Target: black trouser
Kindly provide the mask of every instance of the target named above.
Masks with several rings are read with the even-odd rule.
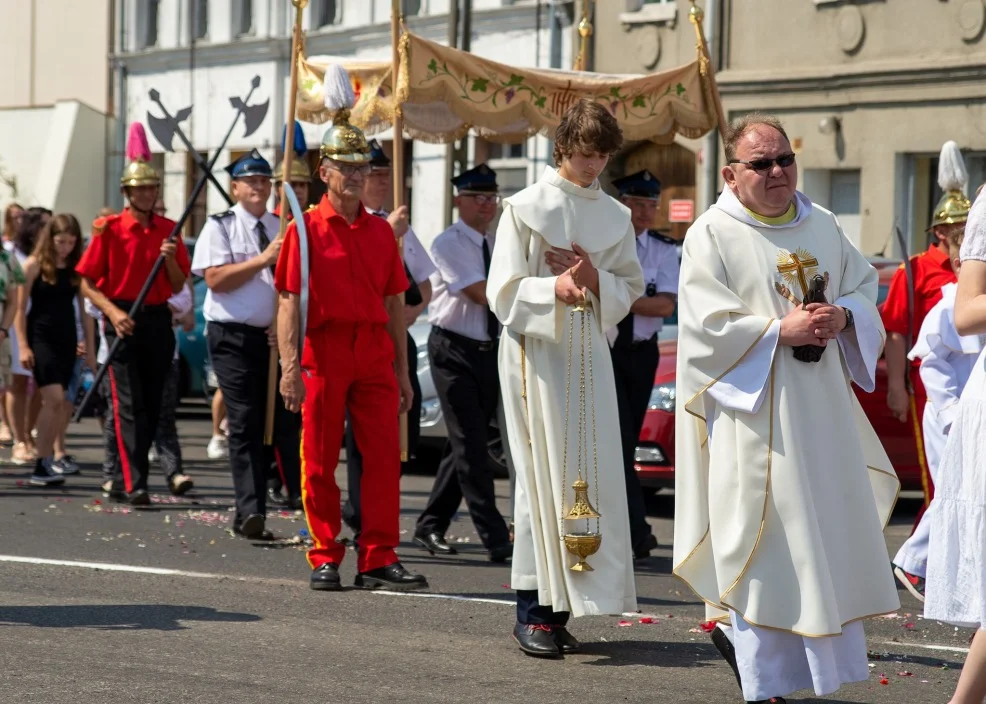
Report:
[[[120,456],[119,467],[123,477],[115,473],[114,489],[124,488],[128,492],[147,490],[149,469],[148,454],[158,428],[163,391],[173,358],[175,341],[170,310],[167,305],[145,307],[134,316],[134,333],[124,339],[112,361],[109,372]],[[115,329],[107,324],[105,332],[108,344],[112,345],[117,337]],[[132,302],[112,301],[117,306],[126,312],[132,306]]]
[[[346,502],[342,509],[342,517],[354,532],[357,539],[361,528],[360,515],[360,489],[363,467],[363,457],[356,444],[354,434],[347,415],[345,441],[347,464],[347,477],[348,493]],[[413,457],[420,434],[421,390],[417,375],[417,348],[412,336],[407,334],[407,355],[410,381],[414,396],[412,405],[407,415],[408,421],[408,457]],[[406,466],[406,462],[402,467],[402,473]]]
[[[637,549],[651,534],[651,529],[646,520],[646,510],[639,479],[634,468],[634,456],[652,390],[659,357],[656,339],[652,339],[631,344],[618,343],[612,350],[612,357],[617,396],[623,455],[629,519],[632,545]]]
[[[271,456],[264,444],[264,432],[270,350],[266,330],[242,324],[208,322],[207,339],[213,367],[227,408],[227,420],[229,431],[229,456],[234,485],[236,506],[234,525],[239,525],[250,514],[266,515],[266,478]],[[297,415],[287,411],[278,392],[275,402],[274,446],[285,472],[289,493],[294,487],[300,496],[300,423]]]
[[[516,594],[517,602],[517,623],[528,625],[543,625],[566,626],[570,616],[570,612],[556,612],[549,606],[540,606],[537,590],[517,590]]]
[[[168,374],[163,392],[161,410],[156,438],[154,444],[157,450],[160,465],[169,483],[174,476],[182,471],[182,457],[181,448],[177,432],[176,415],[179,398],[180,373],[178,360],[174,359]]]
[[[420,534],[435,533],[444,535],[463,497],[484,546],[491,549],[509,545],[509,530],[495,503],[494,476],[488,460],[488,432],[491,421],[495,416],[499,397],[497,344],[480,343],[438,328],[433,328],[428,341],[428,350],[433,378],[447,428],[448,439],[427,506],[417,521],[416,533]]]

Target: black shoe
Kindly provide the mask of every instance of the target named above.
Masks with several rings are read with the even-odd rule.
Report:
[[[433,555],[456,555],[457,551],[446,543],[444,536],[438,533],[433,532],[425,534],[415,534],[412,541],[421,548]]]
[[[266,496],[266,502],[268,506],[280,508],[287,506],[287,502],[281,491],[273,488],[268,488]]]
[[[510,544],[491,548],[489,552],[489,558],[492,563],[504,563],[513,557],[512,556],[513,546]]]
[[[193,488],[194,488],[194,482],[191,477],[179,472],[169,478],[168,482],[171,493],[175,496],[181,496],[185,494]]]
[[[641,544],[634,548],[634,560],[641,560],[649,558],[652,550],[657,549],[658,545],[658,542],[655,536],[651,532],[641,543]]]
[[[304,510],[303,503],[301,497],[289,494],[286,502],[286,506],[288,509],[293,511]]]
[[[549,658],[562,658],[562,652],[555,640],[552,626],[544,625],[533,625],[516,623],[512,636],[522,651],[526,654],[534,657]]]
[[[565,655],[581,652],[582,643],[577,639],[563,626],[553,626],[553,633],[554,641],[561,653]]]
[[[740,676],[737,665],[734,647],[726,634],[718,626],[713,629],[711,636],[711,640],[719,652],[733,670],[737,683],[742,691],[742,685]]]
[[[399,561],[390,565],[357,574],[354,586],[365,589],[386,589],[400,591],[405,591],[421,589],[426,589],[430,586],[423,575],[414,574],[407,571]]]
[[[133,506],[147,506],[151,504],[151,500],[147,491],[142,489],[138,489],[129,493],[127,500]]]
[[[310,579],[310,587],[313,590],[328,591],[341,591],[342,589],[340,577],[338,571],[338,566],[332,563],[326,563],[313,570]]]
[[[64,476],[54,470],[46,460],[40,458],[36,460],[35,466],[28,483],[32,486],[56,486],[64,484],[65,480]]]
[[[241,526],[234,525],[232,530],[234,534],[249,540],[256,541],[272,541],[276,539],[273,533],[266,528],[255,534],[250,536],[243,534]]]
[[[234,524],[233,529],[234,533],[253,540],[262,539],[265,532],[265,518],[260,514],[250,514],[238,525]]]
[[[759,700],[746,703],[748,704],[786,704],[786,700],[781,697],[773,697],[766,700]]]

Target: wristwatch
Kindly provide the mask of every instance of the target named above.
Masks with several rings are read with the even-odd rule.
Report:
[[[846,307],[842,307],[842,308],[846,315],[846,324],[843,330],[848,330],[854,328],[854,317],[852,311]]]

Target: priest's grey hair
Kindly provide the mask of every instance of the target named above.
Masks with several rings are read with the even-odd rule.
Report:
[[[736,159],[736,148],[741,138],[755,127],[763,125],[776,129],[788,140],[788,136],[779,118],[770,114],[755,111],[744,115],[732,121],[728,127],[723,139],[725,155],[727,160]]]

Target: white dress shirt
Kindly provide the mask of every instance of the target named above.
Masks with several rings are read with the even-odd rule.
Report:
[[[246,261],[260,254],[262,250],[257,225],[262,221],[268,240],[273,241],[277,236],[279,228],[279,218],[267,211],[258,219],[238,204],[232,208],[233,215],[220,218],[210,217],[203,228],[195,245],[191,271],[198,276],[203,276],[207,268]],[[261,328],[268,328],[273,322],[276,300],[273,277],[269,267],[265,267],[243,285],[233,291],[221,292],[207,291],[203,305],[203,314],[206,321],[222,323],[239,323]]]
[[[636,237],[636,251],[643,271],[645,286],[651,288],[657,293],[665,293],[676,297],[678,289],[680,262],[676,245],[651,236],[647,230]],[[634,314],[634,327],[633,334],[635,342],[649,339],[658,333],[663,327],[663,318]]]
[[[421,283],[430,277],[437,270],[428,253],[421,244],[413,230],[409,227],[405,234],[403,244],[404,248],[403,255],[404,261],[415,283]],[[386,219],[390,213],[384,210],[371,211],[370,213]]]
[[[433,297],[429,307],[429,321],[432,325],[478,341],[490,341],[487,331],[487,307],[474,302],[461,291],[470,285],[486,280],[487,276],[483,258],[483,244],[484,236],[460,220],[437,237],[431,246],[431,258],[437,270],[431,277]],[[485,234],[492,255],[494,236]]]

